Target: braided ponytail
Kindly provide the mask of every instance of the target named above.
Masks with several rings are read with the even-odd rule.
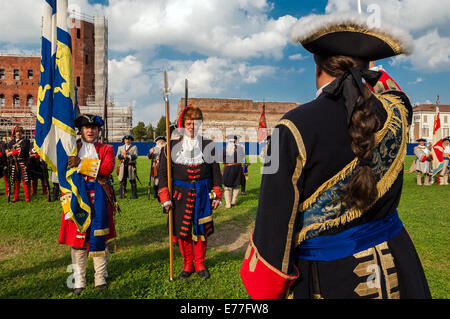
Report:
[[[350,208],[354,208],[363,210],[369,207],[376,199],[378,194],[377,187],[377,181],[373,171],[368,164],[369,164],[372,157],[372,152],[375,145],[375,133],[379,129],[380,123],[373,111],[373,106],[370,99],[372,94],[366,85],[364,88],[364,96],[359,98],[364,98],[365,102],[361,107],[355,109],[352,116],[349,129],[349,133],[352,139],[351,149],[360,162],[360,164],[353,173],[348,184],[341,190],[341,197],[344,205]],[[314,58],[317,65],[328,74],[336,78],[342,75],[348,70],[353,67],[364,69],[368,69],[369,62],[355,58],[344,56],[326,56],[324,57],[315,55]]]

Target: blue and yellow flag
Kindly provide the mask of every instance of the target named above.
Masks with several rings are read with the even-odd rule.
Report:
[[[35,139],[34,148],[57,175],[61,189],[65,196],[62,201],[71,205],[63,205],[64,213],[70,214],[70,218],[75,222],[80,232],[84,233],[90,225],[91,219],[91,212],[83,176],[77,172],[77,168],[68,169],[68,157],[77,155],[76,134],[74,124],[75,117],[74,106],[74,90],[72,68],[72,49],[67,10],[68,0],[44,0],[42,35],[42,51],[40,84],[38,94]]]

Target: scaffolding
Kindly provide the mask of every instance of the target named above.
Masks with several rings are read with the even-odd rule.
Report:
[[[3,140],[4,137],[9,140],[11,133],[12,129],[16,126],[20,126],[24,129],[26,138],[33,138],[33,132],[35,129],[36,120],[35,111],[35,106],[33,111],[33,107],[23,106],[19,107],[9,106],[2,106],[0,113],[0,134]]]
[[[106,126],[108,142],[120,142],[125,135],[131,134],[132,130],[132,126],[133,106],[131,102],[123,99],[117,99],[111,96],[107,103],[107,115]],[[86,106],[80,106],[80,113],[99,115],[103,118],[105,117],[104,110],[104,106],[96,103],[95,102],[96,97],[92,95],[88,96]]]

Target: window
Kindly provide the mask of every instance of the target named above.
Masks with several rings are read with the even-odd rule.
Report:
[[[19,70],[18,69],[14,69],[14,80],[19,80],[20,79]]]
[[[450,135],[449,132],[449,128],[444,128],[443,131],[443,137],[446,137]],[[0,100],[1,102],[1,97]]]
[[[28,70],[28,79],[32,80],[33,78],[33,70]]]
[[[13,96],[13,106],[17,107],[20,106],[20,101],[19,94],[18,96],[17,94]]]
[[[31,107],[32,105],[33,107],[33,97],[32,95],[28,95],[27,98],[27,106]]]
[[[427,123],[427,115],[424,115],[423,118],[423,122],[426,123]]]
[[[77,39],[80,39],[81,37],[81,32],[80,28],[77,28]]]
[[[0,80],[3,80],[5,77],[5,70],[4,69],[0,69]]]
[[[429,128],[425,127],[423,127],[422,130],[422,136],[424,137],[428,137],[429,135]]]
[[[444,116],[444,123],[447,123],[448,121],[448,117],[446,116]]]
[[[5,98],[4,94],[0,94],[0,106],[5,106]]]
[[[79,75],[76,79],[76,84],[78,88],[80,85],[80,81],[81,83]]]

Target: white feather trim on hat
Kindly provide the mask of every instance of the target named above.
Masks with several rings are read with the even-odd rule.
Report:
[[[365,30],[385,36],[398,43],[401,49],[401,54],[410,55],[414,52],[414,44],[413,39],[409,33],[396,27],[384,22],[381,22],[381,27],[369,27],[368,22],[371,18],[365,15],[353,14],[330,14],[328,15],[312,15],[299,19],[297,23],[291,28],[291,40],[294,44],[307,42],[311,38],[323,30],[327,30],[340,25],[355,25]]]

